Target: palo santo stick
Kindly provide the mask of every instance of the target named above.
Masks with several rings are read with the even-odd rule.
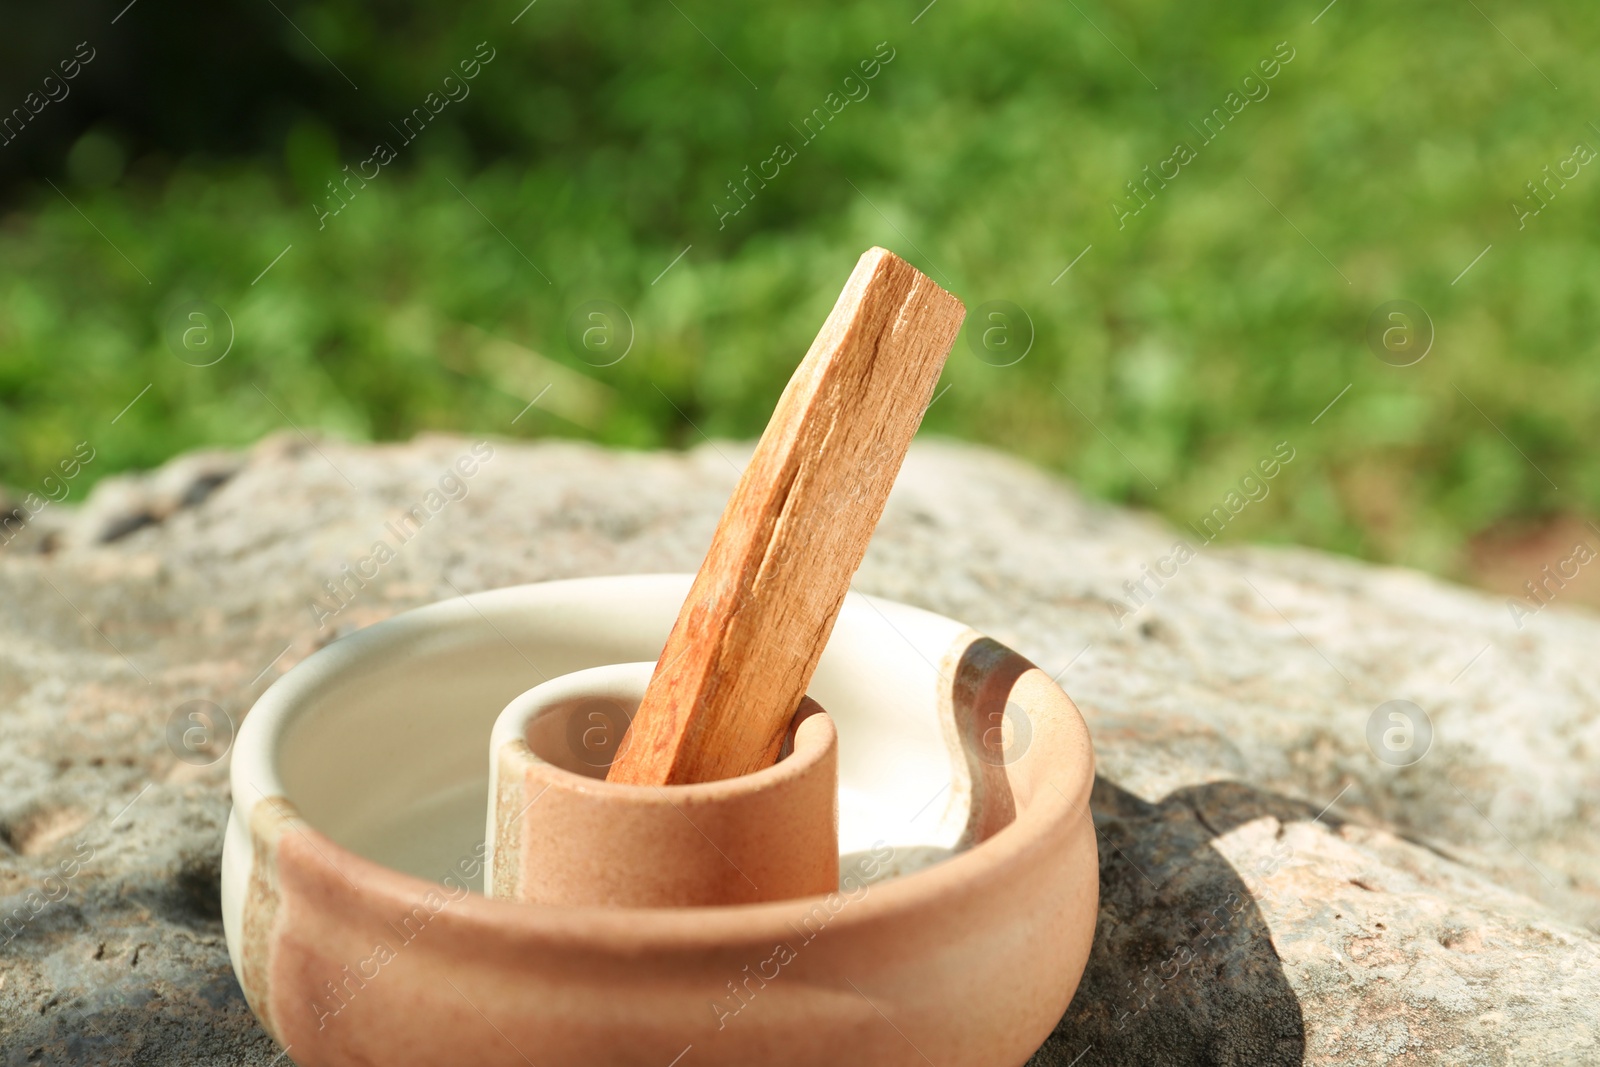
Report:
[[[729,503],[631,725],[626,745],[606,776],[613,782],[656,785],[712,781],[748,773],[775,763],[787,727],[807,687],[964,317],[961,302],[891,252],[875,247],[862,256],[818,336],[788,384]]]

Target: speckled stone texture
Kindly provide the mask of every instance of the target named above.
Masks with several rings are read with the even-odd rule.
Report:
[[[1593,1062],[1600,1032],[1600,846],[1592,829],[1600,788],[1600,622],[1553,606],[1516,629],[1504,602],[1405,571],[1380,569],[1305,551],[1217,546],[1144,517],[1087,503],[1060,482],[994,452],[919,442],[901,477],[856,586],[965,620],[1055,672],[1085,712],[1097,746],[1102,905],[1095,952],[1077,998],[1034,1064],[1545,1064]],[[6,1063],[270,1064],[278,1054],[244,1005],[228,964],[217,899],[228,762],[177,759],[167,723],[186,701],[212,701],[237,721],[275,677],[336,636],[417,605],[475,590],[562,577],[696,568],[747,448],[723,443],[682,455],[617,453],[579,445],[499,443],[459,492],[440,478],[475,442],[438,436],[380,448],[282,435],[242,455],[187,455],[148,475],[104,481],[81,509],[50,505],[0,552],[0,1039]],[[1368,717],[1388,700],[1412,700],[1432,720],[1432,748],[1409,767],[1378,760],[1368,740]],[[322,587],[373,555],[380,540],[395,551],[343,606]],[[386,524],[419,503],[426,522],[403,544]],[[1175,561],[1180,536],[1194,557]]]

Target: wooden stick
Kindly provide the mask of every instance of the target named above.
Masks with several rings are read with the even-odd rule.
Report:
[[[863,254],[818,336],[788,384],[714,534],[712,544],[669,638],[608,781],[639,784],[692,783],[734,777],[774,764],[787,726],[805,692],[966,312],[958,300],[898,257],[879,247]]]

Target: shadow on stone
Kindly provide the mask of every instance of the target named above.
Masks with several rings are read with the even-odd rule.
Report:
[[[1310,820],[1318,814],[1303,803],[1228,781],[1184,788],[1153,805],[1097,776],[1092,801],[1100,852],[1100,908],[1093,951],[1075,999],[1047,1042],[1030,1061],[1030,1067],[1105,1067],[1130,1064],[1198,1065],[1298,1065],[1304,1063],[1305,1029],[1299,1001],[1287,980],[1264,921],[1239,872],[1210,845],[1214,838],[1258,817],[1272,815],[1283,821]]]
[[[94,1064],[164,1067],[176,1064],[216,1067],[289,1062],[275,1059],[278,1050],[253,1017],[230,970],[162,972],[160,962],[151,961],[157,972],[144,976],[128,970],[93,976],[82,967],[71,974],[72,987],[52,996],[39,1010],[0,1026],[3,1067],[73,1067]]]

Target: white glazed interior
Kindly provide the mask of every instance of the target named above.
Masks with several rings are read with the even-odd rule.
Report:
[[[292,669],[260,698],[240,730],[231,764],[234,804],[225,844],[222,902],[230,947],[236,946],[250,862],[249,812],[267,797],[283,795],[310,824],[358,855],[418,877],[440,880],[482,844],[489,793],[489,741],[496,718],[514,698],[540,682],[580,669],[657,658],[693,578],[689,574],[580,579],[500,589],[413,610],[337,641]],[[947,687],[939,664],[966,627],[921,609],[852,594],[848,597],[809,691],[834,719],[840,737],[840,852],[847,855],[885,841],[907,858],[945,855],[959,843],[970,804],[966,783],[945,742],[939,709]]]

